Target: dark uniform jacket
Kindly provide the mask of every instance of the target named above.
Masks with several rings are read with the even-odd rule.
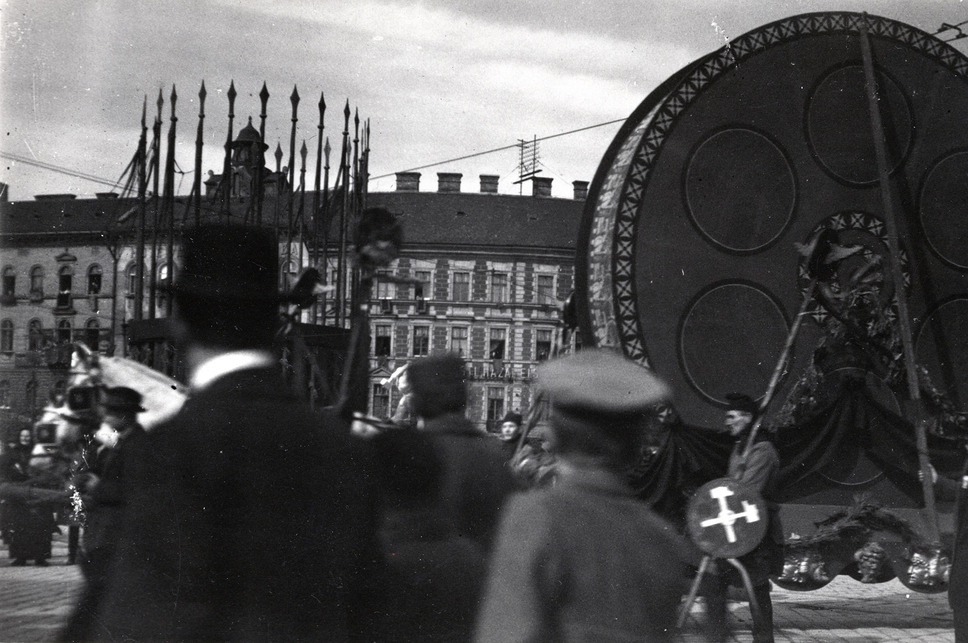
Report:
[[[755,443],[746,455],[742,454],[743,442],[738,443],[734,448],[729,458],[728,476],[756,491],[766,503],[769,522],[765,536],[756,549],[739,558],[749,572],[753,586],[765,584],[771,575],[778,574],[782,570],[784,536],[779,514],[779,506],[776,501],[779,491],[779,457],[776,449],[770,441],[764,440]]]
[[[123,534],[100,618],[108,636],[118,640],[221,640],[339,641],[365,630],[370,584],[380,559],[375,534],[375,507],[364,464],[347,428],[334,419],[324,420],[289,393],[275,369],[249,369],[225,375],[188,399],[177,416],[149,432],[126,457],[124,484],[126,503]]]

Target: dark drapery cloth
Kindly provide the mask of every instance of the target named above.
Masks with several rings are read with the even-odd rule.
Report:
[[[726,475],[730,452],[734,441],[728,433],[680,424],[671,427],[660,449],[645,469],[630,473],[630,482],[637,495],[662,516],[678,525],[685,524],[685,508],[694,491],[708,481]]]
[[[849,463],[854,455],[865,454],[914,504],[923,504],[921,485],[917,478],[918,465],[915,428],[912,422],[879,404],[866,389],[863,382],[847,382],[831,402],[794,426],[782,429],[773,439],[780,457],[779,502],[791,502],[815,493],[832,484],[817,473],[839,461]],[[678,522],[693,491],[709,480],[724,476],[733,440],[727,433],[680,424],[671,427],[659,453],[644,466],[633,472],[631,481],[639,496],[666,518]],[[929,457],[936,468],[943,472],[960,469],[963,453],[953,441],[928,435]]]

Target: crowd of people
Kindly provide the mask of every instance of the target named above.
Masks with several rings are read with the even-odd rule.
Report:
[[[103,390],[89,444],[77,438],[67,466],[70,489],[79,495],[86,524],[80,558],[87,585],[60,640],[565,641],[665,641],[674,639],[676,613],[703,554],[676,528],[636,498],[625,477],[640,438],[643,417],[671,395],[666,385],[649,371],[608,350],[588,349],[541,364],[536,388],[550,406],[539,424],[508,412],[494,436],[467,420],[466,367],[459,355],[445,354],[416,359],[386,382],[401,388],[403,402],[378,431],[356,431],[341,413],[313,411],[287,387],[271,349],[278,315],[277,252],[273,238],[259,229],[215,225],[187,232],[183,269],[169,288],[175,304],[174,329],[188,367],[190,395],[178,415],[146,432],[138,424],[142,396],[125,387]],[[32,471],[33,433],[26,429],[2,456],[3,533],[15,565],[48,561],[55,504],[70,505],[71,494]],[[782,538],[774,500],[778,459],[768,440],[748,441],[757,406],[747,397],[735,397],[727,414],[727,427],[737,440],[726,475],[753,487],[768,501],[770,529],[763,543],[746,557],[758,606],[755,641],[773,641],[768,577],[776,571]],[[707,591],[705,631],[713,642],[727,638],[725,599],[730,577],[724,569]]]

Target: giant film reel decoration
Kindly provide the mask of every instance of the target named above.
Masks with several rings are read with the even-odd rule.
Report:
[[[900,22],[863,14],[827,12],[795,16],[757,28],[681,70],[648,96],[624,124],[602,160],[590,190],[582,226],[577,269],[578,315],[586,343],[622,348],[627,355],[668,379],[676,392],[674,412],[689,425],[717,426],[727,392],[764,393],[803,295],[802,258],[794,248],[822,225],[837,226],[868,255],[883,253],[883,212],[864,77],[860,36],[863,20],[870,35],[897,204],[906,284],[889,286],[906,289],[919,359],[939,387],[963,406],[968,400],[968,374],[952,365],[968,363],[968,134],[968,58],[935,37]],[[812,306],[789,364],[786,387],[801,373],[819,336],[821,311]]]

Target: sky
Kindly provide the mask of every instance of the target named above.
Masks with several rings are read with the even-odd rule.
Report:
[[[339,150],[345,105],[370,125],[370,192],[394,190],[396,172],[419,168],[422,191],[437,189],[437,172],[462,172],[464,192],[479,190],[478,174],[499,175],[501,193],[519,193],[520,140],[547,139],[538,142],[539,175],[553,178],[553,196],[570,198],[574,180],[591,181],[602,157],[622,123],[658,84],[682,67],[752,29],[789,16],[816,11],[867,11],[934,33],[944,24],[968,21],[968,4],[963,0],[467,0],[390,1],[379,0],[0,0],[0,181],[9,185],[9,200],[27,200],[38,194],[72,193],[81,198],[112,190],[137,151],[142,107],[147,99],[149,125],[156,114],[159,91],[163,97],[163,138],[168,138],[172,89],[177,93],[176,191],[187,195],[192,185],[200,85],[206,87],[203,172],[221,172],[228,121],[227,89],[232,81],[236,87],[235,133],[251,118],[258,128],[262,83],[270,91],[266,134],[268,166],[274,169],[276,144],[282,145],[284,166],[289,160],[293,89],[299,94],[295,159],[304,140],[309,150],[306,185],[313,186],[321,93],[327,105],[324,136]],[[968,54],[967,38],[951,45]],[[102,181],[70,176],[73,171]]]

